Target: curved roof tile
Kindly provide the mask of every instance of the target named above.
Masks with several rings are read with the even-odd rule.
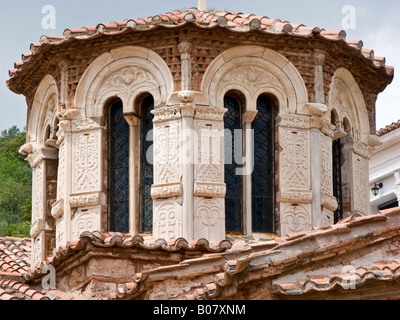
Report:
[[[249,32],[255,30],[269,34],[288,34],[293,36],[310,37],[317,35],[323,38],[335,41],[344,41],[350,48],[357,49],[361,55],[373,62],[377,68],[385,68],[389,76],[393,74],[393,67],[386,66],[385,59],[379,58],[375,58],[372,50],[362,49],[363,44],[362,41],[346,41],[346,34],[345,30],[329,31],[315,27],[308,27],[301,24],[295,24],[277,19],[273,19],[263,16],[258,16],[251,14],[235,13],[216,11],[200,11],[196,8],[192,8],[185,11],[181,11],[177,10],[163,14],[156,15],[145,19],[127,19],[127,20],[108,23],[101,23],[94,27],[83,27],[79,29],[66,29],[62,37],[46,36],[42,36],[39,43],[31,44],[30,48],[31,54],[27,54],[23,55],[23,61],[18,64],[18,68],[10,69],[9,74],[10,78],[6,80],[8,85],[25,64],[29,63],[31,56],[36,54],[42,45],[57,45],[67,43],[72,39],[83,40],[105,34],[111,35],[125,32],[128,30],[136,30],[140,31],[153,29],[159,27],[174,28],[185,24],[192,23],[201,28],[211,28],[218,26],[229,29],[234,32]]]

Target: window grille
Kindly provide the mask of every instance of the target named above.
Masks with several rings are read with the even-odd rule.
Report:
[[[109,168],[108,172],[109,186],[108,194],[109,200],[109,213],[108,226],[110,231],[116,232],[129,233],[129,126],[123,116],[123,106],[121,101],[116,101],[109,107],[108,122],[108,162]]]

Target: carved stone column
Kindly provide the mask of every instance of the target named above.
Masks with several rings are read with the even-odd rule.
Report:
[[[159,239],[172,240],[183,236],[182,185],[182,158],[181,154],[182,144],[181,138],[182,130],[182,119],[181,110],[179,105],[158,108],[152,111],[154,115],[153,123],[154,125],[154,166],[154,183],[151,189],[151,194],[153,201],[153,239]]]
[[[280,114],[277,118],[277,123],[279,139],[279,181],[280,191],[277,195],[277,200],[280,207],[280,233],[282,237],[288,234],[311,230],[313,225],[312,212],[312,207],[313,195],[311,189],[311,174],[310,143],[311,139],[310,132],[311,122],[309,116],[290,114]]]
[[[347,214],[345,216],[356,213],[363,215],[368,215],[370,210],[369,201],[369,196],[370,192],[369,187],[369,163],[371,148],[363,143],[353,138],[347,138],[343,147],[344,156],[348,171],[348,180],[345,180],[344,185],[346,188],[346,192],[350,195],[350,199],[345,199],[351,202],[346,204]]]
[[[194,121],[196,152],[194,170],[194,239],[205,238],[213,242],[225,239],[225,203],[226,185],[224,182],[224,124],[223,119],[226,109],[216,108],[205,106],[197,106],[195,114]]]
[[[57,180],[58,150],[54,148],[43,147],[26,157],[33,169],[33,190],[32,217],[31,236],[33,240],[32,261],[32,267],[45,260],[46,257],[50,256],[55,246],[55,221],[51,214],[51,206],[56,200]]]
[[[71,126],[70,149],[72,149],[71,156],[71,170],[70,178],[72,182],[69,200],[65,205],[71,209],[71,221],[70,234],[67,236],[72,240],[78,240],[82,232],[87,231],[106,230],[107,222],[106,211],[107,213],[107,202],[105,190],[106,186],[105,163],[104,158],[105,142],[104,129],[94,121],[86,118],[87,119],[75,120],[71,121]]]
[[[129,144],[129,191],[129,226],[130,234],[135,235],[139,233],[139,227],[138,214],[139,210],[138,185],[138,176],[137,167],[135,155],[135,151],[137,147],[136,128],[140,122],[140,118],[136,115],[132,113],[123,115],[129,125],[130,129]]]

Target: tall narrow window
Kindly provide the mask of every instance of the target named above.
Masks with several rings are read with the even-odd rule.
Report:
[[[273,212],[274,204],[274,134],[274,108],[272,103],[266,96],[259,96],[257,103],[257,107],[258,113],[252,124],[254,132],[254,169],[252,175],[252,232],[274,232],[274,216]]]
[[[142,121],[141,126],[142,130],[141,143],[141,193],[141,201],[140,232],[151,232],[153,223],[153,202],[151,196],[151,187],[153,183],[153,159],[148,159],[150,149],[153,142],[152,141],[151,133],[153,128],[153,115],[151,112],[154,108],[154,101],[152,96],[148,96],[143,101],[141,107]]]
[[[109,230],[116,232],[129,233],[129,126],[123,116],[123,107],[122,103],[119,99],[110,106],[108,116],[108,157],[109,173],[108,180],[109,188],[108,192],[109,202]]]
[[[333,140],[332,147],[332,152],[333,166],[332,164],[333,172],[333,196],[336,197],[338,203],[338,207],[334,214],[334,223],[336,223],[342,219],[343,219],[343,209],[342,186],[342,171],[341,169],[342,165],[341,156],[342,158],[341,149],[341,139]]]
[[[241,150],[242,144],[237,142],[237,136],[234,135],[235,130],[242,129],[241,121],[242,115],[241,105],[239,100],[233,96],[226,95],[224,99],[224,107],[229,110],[225,114],[224,119],[225,129],[228,135],[229,133],[232,139],[226,139],[226,141],[232,140],[231,146],[229,148],[225,148],[225,160],[229,159],[231,163],[225,163],[225,170],[226,194],[225,201],[226,223],[226,232],[243,232],[242,205],[242,176],[236,174],[236,168],[242,167],[235,162],[235,154],[243,155]]]

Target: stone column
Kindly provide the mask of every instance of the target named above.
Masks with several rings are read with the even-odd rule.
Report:
[[[252,123],[259,112],[256,110],[251,111],[246,111],[243,117],[244,124],[245,144],[245,166],[248,170],[244,177],[244,193],[243,197],[244,201],[245,223],[245,232],[247,236],[252,236],[252,173],[254,166],[254,136],[252,130]]]
[[[136,152],[135,151],[137,147],[136,128],[140,122],[140,118],[136,115],[132,113],[127,113],[129,114],[124,114],[124,117],[128,123],[130,128],[129,147],[129,230],[130,234],[135,235],[139,233],[139,223],[138,219],[139,205],[138,179],[138,175],[136,161],[135,156]]]
[[[65,205],[66,209],[70,210],[71,215],[66,215],[66,219],[70,219],[70,228],[67,227],[66,240],[78,240],[82,232],[87,231],[107,230],[107,200],[105,190],[107,185],[105,171],[106,162],[104,160],[105,155],[104,148],[105,142],[104,129],[96,122],[90,119],[71,120],[71,135],[66,137],[66,145],[72,151],[67,159],[71,161],[66,167],[70,167],[71,171],[66,170],[67,180],[71,179],[71,184],[69,198],[66,193]]]
[[[310,156],[311,154],[311,133],[310,129],[311,125],[310,116],[290,114],[281,114],[277,117],[277,121],[279,144],[279,191],[277,195],[277,200],[280,207],[280,232],[281,236],[298,232],[311,230],[313,225],[312,208],[313,194],[311,190],[311,168],[312,164]]]
[[[32,207],[32,219],[31,234],[33,246],[32,249],[32,267],[36,266],[46,259],[46,257],[50,256],[55,246],[55,221],[51,214],[51,205],[56,201],[57,179],[58,151],[56,148],[43,147],[27,157],[27,158],[33,170]]]
[[[353,138],[349,138],[344,147],[347,153],[348,159],[348,163],[350,167],[349,176],[351,203],[351,211],[347,214],[355,214],[368,215],[370,210],[370,205],[369,174],[369,163],[371,148],[365,144]]]
[[[212,242],[219,241],[225,239],[225,203],[226,185],[224,182],[224,124],[223,119],[226,109],[197,105],[194,120],[195,137],[194,142],[196,150],[195,158],[194,171],[194,239],[205,238]]]
[[[182,184],[182,138],[182,119],[181,110],[179,105],[158,108],[152,111],[154,115],[153,123],[154,125],[154,150],[154,183],[151,189],[151,194],[153,201],[153,238],[156,239],[174,240],[183,236],[183,222],[182,197],[183,193]]]

